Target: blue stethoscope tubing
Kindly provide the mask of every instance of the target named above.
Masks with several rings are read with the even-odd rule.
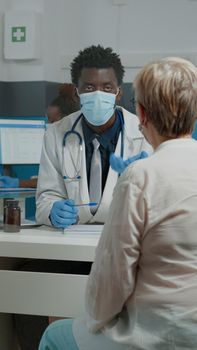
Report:
[[[81,118],[82,118],[83,114],[80,114],[79,116],[74,123],[71,129],[64,134],[62,145],[63,149],[63,154],[64,152],[64,148],[66,144],[67,137],[73,134],[74,135],[78,138],[79,142],[79,150],[82,151],[82,141],[83,143],[82,137],[79,132],[75,130],[76,126]],[[123,116],[121,111],[117,109],[116,111],[121,124],[121,148],[120,155],[123,159],[124,151],[124,121]],[[73,177],[69,177],[68,175],[63,176],[64,180],[74,181],[82,179],[81,178],[80,174],[79,176],[80,169],[78,169],[77,171],[76,166],[74,166],[76,171],[76,173]],[[65,173],[66,173],[64,165],[66,164],[63,164],[64,169]]]
[[[77,118],[72,127],[71,130],[67,131],[64,135],[63,139],[63,143],[62,146],[65,147],[66,139],[69,135],[74,134],[78,137],[79,141],[79,145],[82,145],[82,138],[79,132],[76,131],[75,128],[80,119],[81,119],[82,115],[81,113],[80,116]]]

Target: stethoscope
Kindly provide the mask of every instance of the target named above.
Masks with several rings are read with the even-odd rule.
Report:
[[[80,114],[79,116],[74,123],[71,129],[64,134],[62,145],[62,149],[63,169],[63,179],[68,182],[78,181],[81,179],[80,170],[81,172],[82,154],[83,149],[82,144],[83,142],[82,137],[79,132],[75,130],[76,127],[80,119],[82,118],[83,114]],[[117,109],[116,112],[120,121],[121,125],[121,146],[120,155],[123,159],[124,149],[124,120],[121,111]],[[78,145],[78,146],[77,158],[76,163],[73,158],[72,151],[70,148],[70,144],[68,141],[70,137],[74,137],[77,139]],[[64,155],[65,151],[64,152],[65,147],[67,147],[72,165],[74,170],[74,174],[73,175],[69,174],[69,172],[66,168],[65,159]]]

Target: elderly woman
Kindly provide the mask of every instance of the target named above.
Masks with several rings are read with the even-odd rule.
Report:
[[[197,71],[195,66],[188,61],[178,58],[166,58],[146,65],[139,73],[134,84],[136,93],[137,107],[141,130],[148,141],[154,148],[154,153],[148,158],[138,161],[127,167],[119,180],[115,189],[108,218],[103,230],[89,278],[86,297],[86,320],[58,321],[51,325],[44,333],[39,350],[70,349],[91,350],[120,350],[124,349],[139,350],[184,350],[197,348],[197,150],[197,143],[191,136],[197,113]]]

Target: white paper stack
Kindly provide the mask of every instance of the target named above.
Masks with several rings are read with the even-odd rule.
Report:
[[[81,236],[79,237],[88,236],[100,236],[103,228],[103,225],[97,225],[89,224],[87,225],[72,225],[67,228],[64,229],[64,233],[69,237],[69,236],[72,237]]]

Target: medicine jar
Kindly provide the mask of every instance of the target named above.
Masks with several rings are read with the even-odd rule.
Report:
[[[4,221],[3,230],[6,232],[18,232],[20,231],[21,219],[21,212],[18,201],[14,199],[7,199],[5,200],[4,209]]]

